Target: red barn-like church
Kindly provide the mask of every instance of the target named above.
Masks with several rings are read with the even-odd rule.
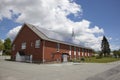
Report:
[[[34,26],[30,24],[25,23],[22,27],[17,35],[14,40],[12,44],[12,52],[11,59],[14,60],[18,61],[33,62],[50,62],[54,61],[63,62],[67,62],[68,60],[75,59],[80,59],[82,57],[90,57],[92,54],[92,49],[90,48],[84,47],[79,45],[76,40],[69,36],[69,37],[52,31],[48,30],[35,26]]]

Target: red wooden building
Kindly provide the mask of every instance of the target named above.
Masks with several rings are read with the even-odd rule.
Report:
[[[76,43],[72,37],[64,36],[55,32],[41,28],[39,28],[30,24],[25,23],[22,27],[21,29],[14,40],[12,44],[12,54],[11,58],[12,60],[21,61],[38,62],[45,62],[58,61],[63,62],[67,61],[71,59],[75,59],[83,57],[90,57],[92,54],[92,49],[90,48],[85,47],[81,46],[77,43]]]

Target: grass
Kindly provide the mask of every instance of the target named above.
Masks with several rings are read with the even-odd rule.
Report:
[[[106,63],[110,62],[119,61],[120,59],[120,58],[107,57],[103,57],[98,59],[95,58],[97,57],[93,57],[89,58],[85,58],[85,62],[92,63]]]
[[[81,61],[80,59],[75,59],[77,60],[74,59],[70,61],[74,62],[80,62],[93,63],[107,63],[116,61],[120,61],[120,58],[107,57],[98,58],[94,57],[89,57],[91,58],[85,58],[84,57],[85,61]]]

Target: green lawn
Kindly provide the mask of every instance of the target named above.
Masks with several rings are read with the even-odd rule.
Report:
[[[85,62],[92,63],[105,63],[112,62],[120,60],[120,58],[107,57],[99,58],[101,59],[96,59],[96,57],[92,57],[90,58],[85,58]]]

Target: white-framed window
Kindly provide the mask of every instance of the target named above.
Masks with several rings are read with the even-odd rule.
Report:
[[[90,56],[89,52],[88,54],[88,58]]]
[[[69,55],[71,55],[71,46],[69,46],[70,51],[69,49]]]
[[[36,40],[35,43],[35,48],[40,48],[40,40]]]
[[[84,56],[84,53],[82,51],[82,56]]]
[[[80,57],[80,47],[78,50],[78,54]]]
[[[13,52],[15,49],[15,43],[12,48]]]
[[[33,47],[33,42],[31,42],[31,47]]]
[[[21,49],[26,49],[26,42],[23,42],[21,46]]]
[[[76,55],[76,47],[74,47],[74,55]]]
[[[86,58],[87,54],[87,53],[84,53]]]
[[[58,42],[56,48],[57,48],[57,52],[61,51],[60,50],[60,44]]]
[[[84,48],[82,48],[82,52],[84,53]]]

